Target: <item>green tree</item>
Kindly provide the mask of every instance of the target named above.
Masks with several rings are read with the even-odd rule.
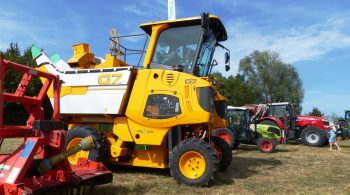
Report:
[[[312,116],[322,117],[326,115],[317,108],[318,107],[313,107],[312,111],[307,114],[307,115]]]
[[[253,86],[246,82],[243,75],[238,74],[235,76],[223,77],[221,73],[217,72],[212,74],[212,77],[216,79],[220,85],[218,87],[218,91],[228,99],[228,104],[230,105],[237,106],[241,106],[248,103],[255,103],[257,95],[254,90]]]
[[[242,59],[239,64],[239,72],[243,74],[248,84],[254,87],[255,94],[257,94],[257,103],[280,102],[288,101],[289,102],[294,102],[298,107],[302,103],[304,94],[302,82],[297,71],[292,65],[284,63],[280,58],[278,53],[269,51],[254,51],[248,56]]]

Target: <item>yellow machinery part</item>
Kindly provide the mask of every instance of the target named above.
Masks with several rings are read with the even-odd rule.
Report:
[[[126,117],[115,117],[114,120],[113,130],[113,134],[117,135],[119,139],[123,140],[124,141],[133,142],[134,140],[130,132],[128,124]]]
[[[115,158],[109,158],[112,163],[113,161],[121,165],[137,166],[141,167],[162,168],[167,168],[168,166],[168,151],[166,146],[165,148],[165,143],[161,144],[163,145],[158,146],[154,146],[154,145],[150,146],[150,149],[146,150],[135,150],[133,154],[133,158],[127,161],[119,161]]]
[[[167,24],[159,24],[157,25],[152,26],[152,33],[150,37],[150,41],[148,47],[147,52],[144,59],[144,63],[143,65],[146,69],[148,66],[151,62],[155,48],[160,32],[164,30],[170,26]]]
[[[95,59],[94,54],[90,52],[90,49],[89,44],[81,43],[83,44],[77,44],[72,46],[72,48],[74,52],[73,56],[68,60],[68,64],[72,67],[80,68],[84,69],[89,68],[96,63],[94,63]]]
[[[216,109],[215,108],[214,121],[214,128],[226,128],[227,126],[227,122],[226,118],[221,118],[218,114]],[[215,101],[226,100],[226,98],[217,91],[215,91],[215,95],[214,97]]]

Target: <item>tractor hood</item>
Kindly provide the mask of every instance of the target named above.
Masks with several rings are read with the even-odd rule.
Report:
[[[317,120],[326,121],[328,120],[321,117],[312,116],[304,115],[297,115],[298,120]]]
[[[330,125],[329,121],[327,119],[320,117],[313,116],[301,115],[297,115],[297,119],[298,123],[311,124],[312,124],[313,127],[317,122],[319,126],[323,129],[328,129],[330,128],[329,124]]]

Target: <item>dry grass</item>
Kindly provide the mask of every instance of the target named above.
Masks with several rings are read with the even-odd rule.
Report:
[[[214,185],[208,188],[199,188],[182,185],[178,185],[170,175],[168,170],[150,169],[130,167],[113,167],[114,177],[113,183],[101,186],[97,186],[86,194],[191,194],[297,194],[350,194],[350,140],[338,143],[342,147],[342,151],[329,151],[327,147],[318,148],[308,147],[299,144],[279,145],[276,152],[271,154],[263,154],[258,151],[255,146],[247,145],[243,145],[237,150],[233,152],[233,161],[230,167],[224,173],[219,173],[216,181]],[[16,140],[11,140],[4,143],[2,148],[14,148]]]
[[[178,185],[170,175],[168,170],[160,170],[124,167],[115,168],[114,173],[114,180],[112,184],[96,187],[92,192],[98,194],[282,194],[350,194],[350,141],[338,142],[343,149],[340,151],[329,151],[327,147],[317,148],[304,146],[301,144],[278,145],[276,153],[269,154],[263,154],[258,151],[255,146],[247,145],[243,145],[233,153],[233,161],[230,167],[224,173],[219,173],[216,181],[214,185],[208,188],[199,188],[182,185]]]

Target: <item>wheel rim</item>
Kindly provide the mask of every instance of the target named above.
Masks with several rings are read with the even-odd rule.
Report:
[[[231,145],[231,138],[229,134],[227,133],[219,133],[218,137],[219,137],[224,140],[226,140],[224,141],[230,145]]]
[[[89,154],[89,151],[84,151],[82,150],[78,152],[74,154],[73,154],[67,158],[70,164],[75,165],[78,163],[78,159],[81,158],[88,158]],[[79,144],[82,138],[75,138],[73,139],[68,143],[66,148],[67,150]]]
[[[308,143],[314,144],[318,142],[320,138],[318,134],[314,132],[310,132],[306,134],[306,139]]]
[[[200,177],[204,174],[206,166],[205,158],[199,153],[194,151],[188,151],[182,155],[179,161],[179,165],[181,173],[186,177],[192,179],[196,179]]]
[[[271,141],[265,140],[264,142],[263,140],[260,146],[261,148],[264,152],[267,152],[271,150],[273,145]]]

